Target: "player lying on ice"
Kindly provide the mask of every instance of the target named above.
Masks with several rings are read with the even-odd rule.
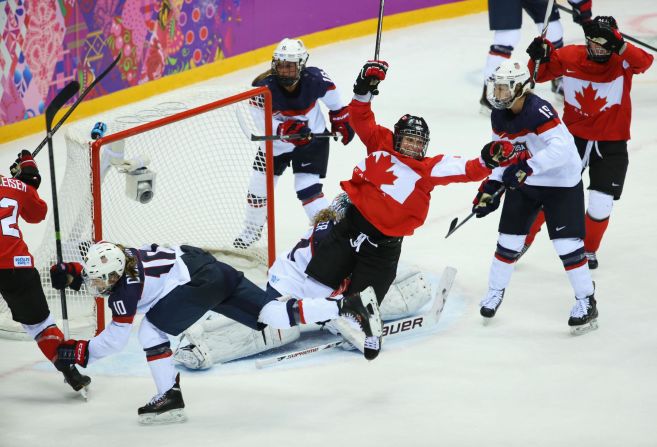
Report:
[[[300,325],[283,330],[275,329],[270,326],[261,331],[255,330],[232,321],[211,314],[184,332],[181,342],[188,341],[174,352],[174,359],[190,369],[209,369],[216,363],[223,363],[249,356],[279,347],[299,339],[301,332]],[[308,229],[292,249],[278,256],[268,272],[267,294],[274,298],[287,295],[307,298],[339,295],[349,285],[349,278],[345,278],[339,289],[335,290],[307,276],[305,271],[316,247],[321,243],[344,216],[348,208],[352,206],[346,193],[340,193],[329,207],[318,212],[312,227]],[[381,320],[394,320],[416,314],[423,306],[433,298],[431,288],[423,273],[414,268],[402,268],[397,272],[397,276],[380,307]],[[363,352],[365,339],[353,331],[348,319],[333,319],[322,326],[310,324],[304,330],[318,329],[325,327],[334,334],[342,334],[350,343],[342,346],[348,349],[356,348]],[[444,299],[436,293],[435,299]]]
[[[67,286],[79,287],[83,278],[92,290],[108,297],[108,305],[112,312],[112,321],[100,334],[90,340],[67,340],[58,349],[59,360],[85,367],[91,362],[120,351],[126,346],[136,314],[144,314],[137,335],[143,348],[158,392],[149,403],[138,409],[139,422],[148,424],[153,423],[181,422],[186,419],[178,375],[175,369],[168,335],[177,336],[209,311],[217,312],[253,329],[260,330],[269,325],[274,328],[285,329],[303,322],[316,322],[344,318],[352,319],[359,322],[358,328],[363,331],[363,337],[381,336],[382,324],[376,300],[371,292],[335,298],[296,299],[288,296],[275,299],[244,277],[243,273],[217,260],[209,253],[199,248],[185,245],[165,248],[154,244],[139,248],[129,248],[104,241],[91,246],[82,264],[74,262],[54,265],[51,269],[52,286],[61,290]]]

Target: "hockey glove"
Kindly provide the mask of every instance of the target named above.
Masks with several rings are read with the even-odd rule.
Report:
[[[75,262],[66,263],[62,262],[51,266],[50,271],[52,287],[59,290],[65,289],[68,284],[72,290],[79,291],[83,281],[82,272],[82,264]]]
[[[86,367],[89,359],[89,341],[85,340],[74,340],[70,339],[63,342],[57,347],[58,361],[61,364],[69,365],[78,364],[83,367]]]
[[[514,157],[515,156],[513,144],[507,141],[499,141],[489,142],[481,149],[481,157],[484,163],[488,168],[493,169],[500,166],[504,167],[509,165]]]
[[[311,141],[311,131],[306,122],[298,120],[289,120],[279,124],[277,131],[277,135],[279,135],[283,141],[287,141],[297,146],[301,146],[307,144]],[[300,135],[292,138],[289,138],[294,135]]]
[[[500,204],[502,193],[493,199],[493,195],[504,185],[500,182],[495,180],[487,180],[482,181],[477,194],[473,202],[472,212],[476,215],[477,218],[481,218],[496,210]]]
[[[24,149],[18,155],[16,160],[10,167],[10,171],[13,177],[37,189],[38,189],[41,182],[41,177],[36,164],[30,152]]]
[[[568,2],[572,8],[572,17],[574,22],[578,24],[582,25],[592,19],[592,0],[586,0],[579,3],[574,3],[569,0]]]
[[[530,58],[535,61],[538,60],[542,64],[550,61],[550,57],[551,53],[555,48],[553,44],[548,40],[540,37],[536,37],[529,46],[526,51]]]
[[[354,131],[349,123],[349,110],[348,105],[338,110],[332,111],[334,110],[329,111],[329,116],[331,123],[331,132],[341,134],[342,138],[341,140],[343,145],[347,145],[354,137]],[[337,142],[337,135],[335,139]]]
[[[358,95],[365,95],[368,93],[375,95],[379,95],[378,86],[379,82],[385,79],[388,67],[388,63],[381,60],[370,60],[363,66],[358,75],[353,87],[353,92]]]
[[[504,184],[507,188],[514,189],[518,187],[524,183],[527,177],[531,175],[533,171],[526,160],[522,160],[515,164],[508,166],[505,170],[502,175],[502,180]]]
[[[101,122],[97,122],[91,131],[91,136],[92,140],[96,140],[103,137],[105,134],[107,130],[107,126],[105,123]]]
[[[625,41],[618,29],[616,21],[612,16],[600,16],[593,20],[592,20],[583,24],[584,31],[587,38],[603,47],[604,49],[613,53],[621,54],[624,50],[625,46]]]

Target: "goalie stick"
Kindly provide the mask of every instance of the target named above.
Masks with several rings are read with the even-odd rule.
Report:
[[[452,234],[469,220],[477,213],[472,212],[460,223],[458,223],[458,218],[454,218],[450,224],[449,230],[445,237],[446,238]],[[505,188],[504,186],[501,186],[492,196],[488,198],[487,202],[493,201],[495,199],[504,192]]]
[[[120,51],[118,55],[109,66],[86,87],[64,115],[51,130],[47,128],[47,135],[31,154],[34,158],[48,142],[52,140],[52,137],[80,103],[97,84],[116,66],[122,55]],[[46,110],[46,121],[52,123],[54,117],[57,113],[78,91],[80,86],[77,81],[73,81],[66,85],[51,102]],[[71,94],[64,99],[64,91]],[[76,91],[72,91],[74,87]]]
[[[434,299],[432,306],[428,312],[388,322],[384,322],[383,333],[383,337],[387,338],[391,338],[412,333],[418,333],[434,326],[438,321],[444,307],[444,304],[451,290],[457,270],[451,267],[446,267],[441,276],[437,291],[437,295]],[[320,353],[324,351],[345,345],[347,342],[340,337],[334,341],[323,344],[310,347],[300,350],[286,353],[276,356],[263,359],[259,359],[255,361],[256,368],[260,369],[287,361]]]

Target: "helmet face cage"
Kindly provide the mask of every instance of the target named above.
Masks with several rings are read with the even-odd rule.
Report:
[[[600,29],[618,29],[616,20],[610,16],[596,16],[593,20],[585,29],[586,44],[588,59],[600,63],[606,62],[611,58],[612,52],[602,46],[606,43],[606,39],[600,35]]]
[[[526,66],[516,61],[504,61],[497,69],[493,75],[488,79],[486,87],[487,98],[489,102],[494,108],[502,110],[511,107],[515,102],[519,98],[529,89],[529,72]]]
[[[406,114],[394,125],[394,147],[395,151],[403,155],[411,157],[418,160],[425,157],[430,139],[430,135],[428,126],[423,118]]]
[[[86,283],[92,290],[101,295],[108,295],[114,285],[122,275],[124,271],[126,262],[125,255],[121,249],[115,245],[107,242],[101,242],[91,246],[83,260],[83,264],[84,272],[83,277]]]
[[[293,86],[300,80],[301,72],[305,67],[309,55],[302,41],[300,40],[286,38],[279,43],[273,54],[271,66],[272,73],[276,76],[278,83],[283,86]]]

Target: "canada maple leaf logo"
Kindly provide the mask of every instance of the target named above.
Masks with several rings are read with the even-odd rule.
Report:
[[[607,106],[607,100],[603,97],[597,97],[597,90],[593,88],[593,84],[589,84],[587,87],[583,88],[582,92],[575,92],[575,98],[580,105],[580,110],[584,115],[591,116],[598,114],[601,110]]]
[[[395,181],[398,177],[392,172],[393,165],[390,155],[382,155],[377,158],[376,155],[371,155],[365,161],[365,167],[364,174],[367,180],[379,188],[384,184],[393,185]]]

